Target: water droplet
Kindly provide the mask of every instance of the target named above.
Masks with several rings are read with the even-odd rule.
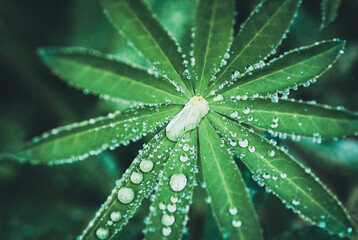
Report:
[[[135,195],[133,189],[125,187],[122,187],[118,192],[118,199],[121,203],[126,204],[127,204],[133,201]]]
[[[177,174],[173,174],[170,179],[170,186],[173,191],[178,192],[182,191],[185,187],[187,183],[187,179],[185,175],[181,173]]]
[[[174,204],[168,204],[167,208],[169,212],[173,213],[174,212],[176,211],[176,205]]]
[[[239,140],[239,146],[243,148],[246,148],[248,145],[248,140],[246,139],[243,139]]]
[[[96,234],[97,237],[102,240],[107,239],[109,236],[109,230],[106,228],[101,227],[97,229]]]
[[[183,149],[183,151],[188,151],[190,148],[191,147],[187,144],[184,144]]]
[[[237,145],[237,142],[232,140],[231,142],[230,140],[230,145],[234,147]]]
[[[122,216],[121,212],[117,211],[115,211],[111,213],[110,217],[112,221],[117,222],[121,220]]]
[[[141,164],[140,162],[140,167],[141,171],[146,172],[144,173],[151,171],[153,168],[153,162],[149,160],[142,160]]]
[[[249,114],[251,112],[250,108],[247,107],[243,109],[243,113],[245,114]]]
[[[241,226],[242,224],[243,223],[239,220],[233,220],[232,223],[233,227],[237,228]]]
[[[180,160],[181,162],[185,162],[189,159],[188,158],[187,154],[184,153],[180,155]]]
[[[172,203],[177,203],[178,202],[178,198],[173,196],[171,196],[170,199]]]
[[[171,234],[172,230],[170,227],[166,227],[162,229],[162,232],[163,236],[169,236]]]
[[[281,173],[280,176],[281,178],[285,179],[287,176],[287,174],[285,173]]]
[[[235,118],[239,117],[238,116],[238,112],[237,111],[233,111],[230,115],[230,117]]]
[[[165,214],[166,215],[163,215],[161,219],[161,223],[166,226],[170,226],[175,222],[175,218],[174,216]]]
[[[296,200],[292,200],[292,204],[295,206],[296,206],[300,205],[300,201]]]
[[[214,97],[213,101],[222,101],[224,99],[222,95],[220,94],[219,94],[215,97]]]
[[[274,157],[275,155],[275,151],[274,150],[270,150],[268,154],[269,154],[270,157]]]
[[[326,223],[324,221],[320,221],[318,224],[319,227],[324,228],[326,227]]]
[[[255,152],[255,147],[253,146],[249,146],[248,150],[252,153]]]
[[[139,172],[133,172],[130,177],[130,179],[132,183],[137,184],[141,183],[143,179],[143,175]]]
[[[236,215],[238,213],[238,209],[236,207],[232,207],[229,209],[229,213],[232,215]]]

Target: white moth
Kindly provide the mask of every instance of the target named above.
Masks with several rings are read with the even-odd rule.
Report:
[[[207,101],[203,97],[199,97],[195,96],[190,99],[190,100],[184,107],[169,123],[166,128],[166,134],[168,138],[172,141],[177,141],[184,133],[193,129],[197,127],[201,119],[207,114],[209,110],[209,106]]]

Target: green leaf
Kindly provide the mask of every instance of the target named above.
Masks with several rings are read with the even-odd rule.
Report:
[[[326,105],[319,105],[315,103],[304,102],[302,101],[280,99],[277,103],[273,103],[270,99],[265,99],[257,98],[257,99],[225,101],[225,104],[215,103],[210,104],[211,110],[215,111],[244,123],[264,129],[291,135],[295,140],[299,140],[300,136],[307,137],[314,137],[318,141],[322,138],[328,138],[341,137],[349,135],[358,134],[358,114],[338,108],[336,109]]]
[[[90,120],[61,127],[44,134],[39,138],[35,138],[32,142],[15,154],[24,161],[36,164],[44,163],[51,164],[71,163],[76,160],[81,160],[91,155],[98,154],[107,149],[113,149],[121,144],[127,145],[130,140],[136,141],[146,134],[170,119],[168,116],[173,116],[179,112],[182,107],[174,105],[166,106],[147,106],[134,108],[121,112],[108,114],[108,116]]]
[[[215,125],[225,139],[228,141],[237,143],[232,145],[234,150],[245,164],[256,177],[258,181],[262,183],[283,201],[289,209],[290,207],[304,219],[310,221],[311,223],[341,236],[352,237],[356,234],[346,210],[343,206],[336,198],[320,181],[317,177],[312,174],[310,169],[306,168],[291,157],[278,147],[272,144],[266,139],[243,126],[231,121],[213,112],[210,112],[207,116],[210,121]]]
[[[196,82],[197,80],[196,94],[200,96],[207,86],[213,74],[215,74],[215,69],[219,69],[221,61],[227,57],[227,51],[232,40],[234,16],[235,5],[233,0],[227,0],[223,1],[217,0],[200,0],[197,6],[195,24],[195,32],[193,53],[194,53],[195,64],[194,68],[196,73]]]
[[[337,11],[340,5],[341,1],[342,0],[322,0],[321,4],[322,12],[322,17],[321,30],[326,27],[332,22],[334,21],[337,15]]]
[[[39,53],[45,63],[58,75],[70,84],[83,89],[89,92],[100,95],[105,99],[112,99],[115,101],[127,100],[133,102],[156,103],[166,103],[170,102],[186,104],[185,96],[180,96],[179,92],[175,91],[174,87],[164,79],[160,79],[154,76],[150,75],[145,71],[126,64],[119,61],[115,57],[91,50],[79,48],[58,48],[56,49],[41,49]]]
[[[248,66],[263,60],[275,50],[282,40],[290,26],[293,20],[301,0],[267,0],[260,3],[243,25],[242,28],[235,38],[230,48],[230,53],[231,57],[227,60],[227,65],[223,67],[216,77],[216,81],[205,91],[205,97],[213,90],[217,89],[222,83],[230,79],[233,73],[238,72],[243,73]]]
[[[238,239],[263,239],[258,219],[249,194],[247,190],[241,174],[233,158],[229,153],[225,144],[220,138],[213,127],[205,117],[199,127],[199,137],[200,147],[201,165],[208,195],[215,219],[223,238]]]
[[[243,76],[233,80],[228,87],[224,87],[220,94],[227,99],[245,96],[249,97],[262,96],[266,96],[270,94],[275,94],[298,86],[303,84],[307,87],[310,83],[310,79],[314,81],[330,68],[336,61],[344,51],[345,41],[335,40],[325,41],[317,43],[307,47],[302,47],[288,52],[276,59],[268,63],[263,67],[247,73]]]
[[[171,154],[174,142],[168,140],[165,135],[165,130],[162,130],[159,134],[154,137],[143,149],[135,159],[131,165],[126,171],[122,177],[117,183],[111,194],[106,201],[100,208],[95,217],[84,231],[80,239],[83,240],[87,240],[110,239],[124,226],[137,210],[144,198],[145,198],[151,193],[155,186],[165,163],[169,155]]]
[[[166,164],[155,194],[155,199],[152,203],[146,229],[146,235],[145,239],[150,240],[166,239],[179,240],[182,238],[183,231],[188,220],[189,207],[192,201],[193,190],[195,177],[197,156],[197,131],[195,130],[186,133],[176,145]]]
[[[138,50],[156,67],[161,70],[168,79],[172,80],[174,84],[177,84],[179,89],[186,92],[188,96],[192,95],[193,91],[189,81],[184,76],[186,73],[183,63],[183,59],[176,43],[168,34],[153,15],[146,4],[139,0],[101,0],[102,5],[105,10],[105,12],[118,31],[122,33],[133,43],[134,47]]]

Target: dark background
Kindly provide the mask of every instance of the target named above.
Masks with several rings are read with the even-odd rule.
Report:
[[[14,0],[10,1],[0,0],[0,152],[11,152],[33,137],[58,126],[105,114],[116,109],[122,109],[126,107],[104,102],[70,87],[50,72],[41,62],[35,51],[41,46],[84,46],[121,56],[125,60],[146,66],[145,61],[136,55],[127,45],[126,40],[118,35],[103,15],[96,0],[66,0],[56,1],[40,0],[34,1]],[[74,239],[79,235],[114,186],[114,182],[129,165],[144,142],[140,141],[118,149],[71,165],[49,167],[45,166],[33,166],[5,160],[0,161],[0,239],[8,240],[33,239],[57,239],[61,240]],[[308,45],[320,40],[338,38],[347,40],[346,52],[328,73],[324,74],[317,83],[308,88],[301,88],[289,96],[299,99],[311,100],[335,106],[342,105],[351,110],[358,111],[358,15],[358,1],[344,0],[338,11],[338,18],[324,30],[319,32],[321,14],[320,9],[320,1],[304,0],[298,15],[287,38],[279,48],[278,53],[304,45]],[[281,143],[290,147],[291,153],[308,166],[320,177],[345,205],[356,223],[358,222],[358,137],[351,137],[339,142],[325,141],[320,145],[312,144],[310,140],[304,140],[299,143],[293,143],[287,140]],[[240,165],[254,199],[266,239],[335,239],[317,228],[311,226],[299,218],[289,210],[275,197],[254,184],[248,171]],[[188,46],[193,13],[193,2],[189,0],[174,0],[170,1],[150,0],[149,4],[168,30],[174,34],[185,50]],[[205,213],[208,207],[203,200],[205,196],[199,187],[192,209],[188,235],[184,239],[220,239],[211,215]],[[148,205],[146,201],[118,239],[140,239],[144,218],[148,213]],[[237,23],[243,22],[258,1],[240,0],[237,5]]]

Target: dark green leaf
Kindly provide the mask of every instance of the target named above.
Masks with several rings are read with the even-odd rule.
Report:
[[[36,164],[44,163],[51,164],[71,163],[76,160],[81,160],[91,155],[97,154],[107,149],[113,149],[121,144],[128,144],[130,140],[134,141],[139,139],[145,134],[151,131],[165,122],[180,111],[181,106],[169,105],[167,106],[157,106],[133,108],[122,113],[112,113],[105,117],[101,117],[94,119],[61,127],[44,134],[39,138],[35,138],[29,145],[17,152],[17,155],[24,161]]]
[[[225,99],[234,98],[245,96],[249,97],[258,96],[264,96],[281,92],[303,84],[307,87],[310,83],[310,79],[316,81],[316,78],[320,77],[323,73],[327,71],[343,52],[345,44],[345,41],[334,40],[330,41],[324,41],[320,43],[316,43],[307,47],[303,47],[293,50],[270,62],[265,66],[256,70],[247,73],[243,76],[231,81],[228,87],[224,87],[221,93]]]
[[[115,187],[105,203],[101,207],[95,217],[90,223],[83,233],[81,237],[82,240],[89,240],[110,239],[124,226],[137,210],[144,198],[148,196],[150,192],[154,189],[164,165],[174,146],[174,142],[168,140],[165,135],[165,131],[163,130],[150,141],[144,148],[126,171]]]
[[[310,221],[311,223],[341,236],[353,237],[356,233],[353,227],[349,216],[343,206],[336,198],[320,181],[317,177],[312,174],[310,169],[306,168],[291,157],[280,148],[272,144],[266,139],[244,127],[213,112],[208,113],[209,120],[214,124],[227,141],[237,143],[231,146],[245,164],[256,177],[258,181],[262,183],[283,201],[289,209],[290,207],[304,219]]]
[[[200,96],[207,86],[213,74],[215,74],[215,69],[219,69],[221,61],[229,55],[225,55],[228,51],[229,46],[232,40],[234,16],[235,5],[233,0],[227,0],[223,1],[219,0],[201,0],[198,4],[196,13],[195,28],[194,47],[193,49],[195,61],[196,83],[196,94]]]
[[[123,101],[151,103],[166,103],[170,102],[179,103],[186,103],[185,96],[180,96],[179,92],[174,90],[175,88],[165,80],[148,74],[146,71],[131,66],[119,61],[115,57],[91,50],[76,48],[60,48],[58,49],[40,50],[40,55],[46,64],[57,74],[72,85],[82,88],[89,92],[101,95],[105,99],[112,99],[115,101]]]
[[[238,72],[243,73],[248,66],[264,60],[271,52],[275,50],[282,40],[290,26],[297,11],[299,5],[301,1],[299,0],[266,0],[261,3],[252,13],[250,17],[246,21],[238,34],[235,38],[231,46],[230,51],[231,56],[227,63],[216,76],[216,80],[205,93],[206,96],[208,94],[213,90],[217,89],[223,82],[230,80],[233,73]]]
[[[192,201],[194,182],[196,169],[197,153],[197,131],[194,130],[185,134],[176,145],[166,164],[155,194],[155,199],[152,203],[146,229],[146,235],[145,239],[150,240],[166,239],[177,240],[182,239],[182,234],[188,220],[189,207]]]
[[[321,29],[322,29],[328,26],[329,24],[330,23],[334,21],[337,15],[337,11],[340,5],[341,1],[342,0],[322,0],[321,6],[322,10],[322,18]]]
[[[103,6],[107,15],[119,32],[123,33],[133,44],[135,48],[141,52],[153,65],[159,69],[171,80],[188,95],[192,95],[193,91],[189,81],[183,76],[186,75],[185,68],[183,64],[183,59],[179,51],[176,43],[168,34],[160,24],[153,16],[147,5],[140,0],[101,0]]]
[[[228,152],[227,147],[224,142],[220,138],[213,127],[205,117],[199,126],[199,134],[201,165],[208,195],[215,219],[223,238],[236,239],[263,239],[257,216],[250,197],[240,172],[232,156]]]
[[[277,103],[273,103],[270,99],[263,99],[257,98],[257,99],[225,101],[225,104],[216,103],[214,102],[210,104],[211,109],[242,122],[254,126],[264,129],[291,135],[298,141],[300,136],[317,138],[318,142],[322,138],[328,138],[341,137],[349,135],[358,134],[358,114],[353,113],[345,110],[338,110],[326,105],[321,105],[301,101],[280,99]]]

